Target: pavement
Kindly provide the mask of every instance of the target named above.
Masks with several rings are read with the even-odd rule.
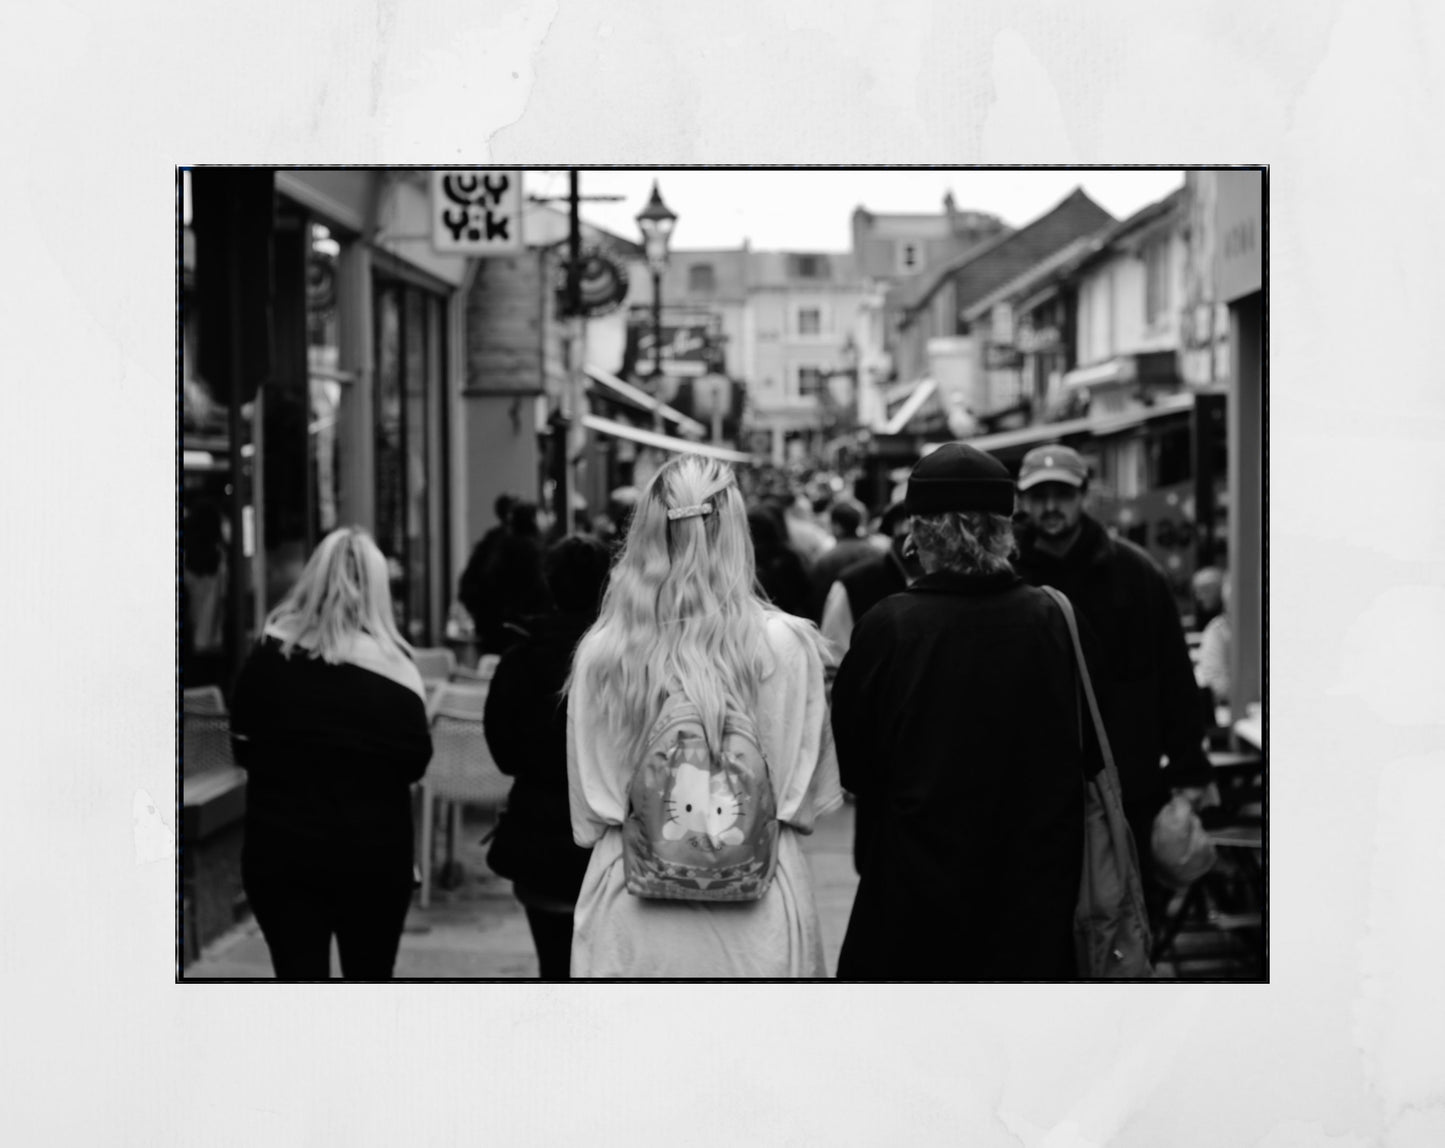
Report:
[[[488,869],[481,839],[491,825],[487,814],[469,809],[456,845],[460,880],[449,890],[436,883],[430,905],[424,909],[415,900],[409,914],[395,970],[396,979],[528,979],[539,975],[526,915],[512,894],[511,883]],[[813,874],[828,974],[833,976],[857,886],[852,860],[854,806],[847,804],[818,822],[813,834],[802,841]],[[1239,923],[1214,911],[1213,920],[1186,927],[1175,943],[1171,960],[1160,963],[1155,975],[1172,979],[1259,979],[1262,953],[1229,934]],[[198,960],[182,972],[185,980],[271,979],[273,975],[266,944],[253,920],[247,920],[206,948]],[[339,976],[339,962],[333,949],[332,973]]]
[[[460,867],[460,882],[450,890],[435,884],[430,905],[423,909],[416,900],[409,914],[395,969],[396,979],[524,979],[538,976],[537,962],[524,912],[512,893],[511,883],[488,869],[480,840],[490,826],[487,814],[469,809],[455,848]],[[847,803],[840,810],[819,821],[812,835],[802,840],[812,870],[829,975],[834,974],[857,883],[852,861],[854,809]],[[198,960],[183,971],[184,980],[272,979],[273,973],[265,942],[254,920],[246,920],[205,949]],[[333,975],[339,975],[339,963],[333,949]]]

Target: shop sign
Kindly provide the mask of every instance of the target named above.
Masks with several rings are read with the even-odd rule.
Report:
[[[723,368],[717,317],[711,315],[686,318],[670,318],[664,314],[661,325],[661,373],[676,377],[697,377]],[[658,369],[650,308],[635,308],[628,316],[628,342],[624,364],[624,374],[633,371],[648,377]]]
[[[441,253],[480,256],[517,254],[524,249],[522,230],[522,176],[518,169],[464,169],[435,171],[432,176],[432,240],[434,249]]]
[[[1218,253],[1217,260],[1218,297],[1227,303],[1262,288],[1262,174],[1258,171],[1231,171],[1219,171],[1216,216]]]
[[[985,366],[991,370],[999,370],[1016,369],[1021,366],[1022,360],[1021,352],[1016,347],[993,344],[988,344],[985,349]]]
[[[1061,349],[1062,339],[1058,328],[1054,326],[1036,327],[1024,325],[1019,327],[1015,340],[1017,348],[1021,353],[1028,354],[1050,353]]]

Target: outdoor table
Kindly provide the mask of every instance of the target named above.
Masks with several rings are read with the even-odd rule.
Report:
[[[1232,729],[1235,736],[1241,741],[1259,751],[1263,751],[1262,736],[1262,714],[1244,718],[1234,723]]]

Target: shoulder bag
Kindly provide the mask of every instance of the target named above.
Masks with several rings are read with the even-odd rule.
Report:
[[[1069,629],[1081,692],[1090,712],[1104,764],[1102,769],[1086,782],[1083,874],[1075,917],[1075,944],[1079,977],[1087,979],[1143,979],[1154,975],[1150,961],[1151,937],[1135,843],[1123,812],[1119,778],[1083,652],[1073,608],[1067,597],[1051,587],[1042,587],[1059,606]]]

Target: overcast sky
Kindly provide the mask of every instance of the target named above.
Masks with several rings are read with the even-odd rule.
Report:
[[[582,170],[579,181],[582,195],[618,194],[626,198],[616,203],[583,203],[582,217],[623,237],[637,239],[636,216],[648,200],[653,180],[658,179],[665,204],[679,216],[672,244],[677,249],[732,247],[749,238],[754,248],[846,251],[851,246],[850,219],[859,204],[875,212],[941,213],[944,193],[951,188],[959,208],[992,212],[1011,225],[1020,227],[1050,208],[1078,186],[1119,219],[1181,187],[1184,175],[1179,170],[1034,170],[882,169]],[[530,195],[566,195],[567,179],[562,171],[528,171],[525,184]]]

